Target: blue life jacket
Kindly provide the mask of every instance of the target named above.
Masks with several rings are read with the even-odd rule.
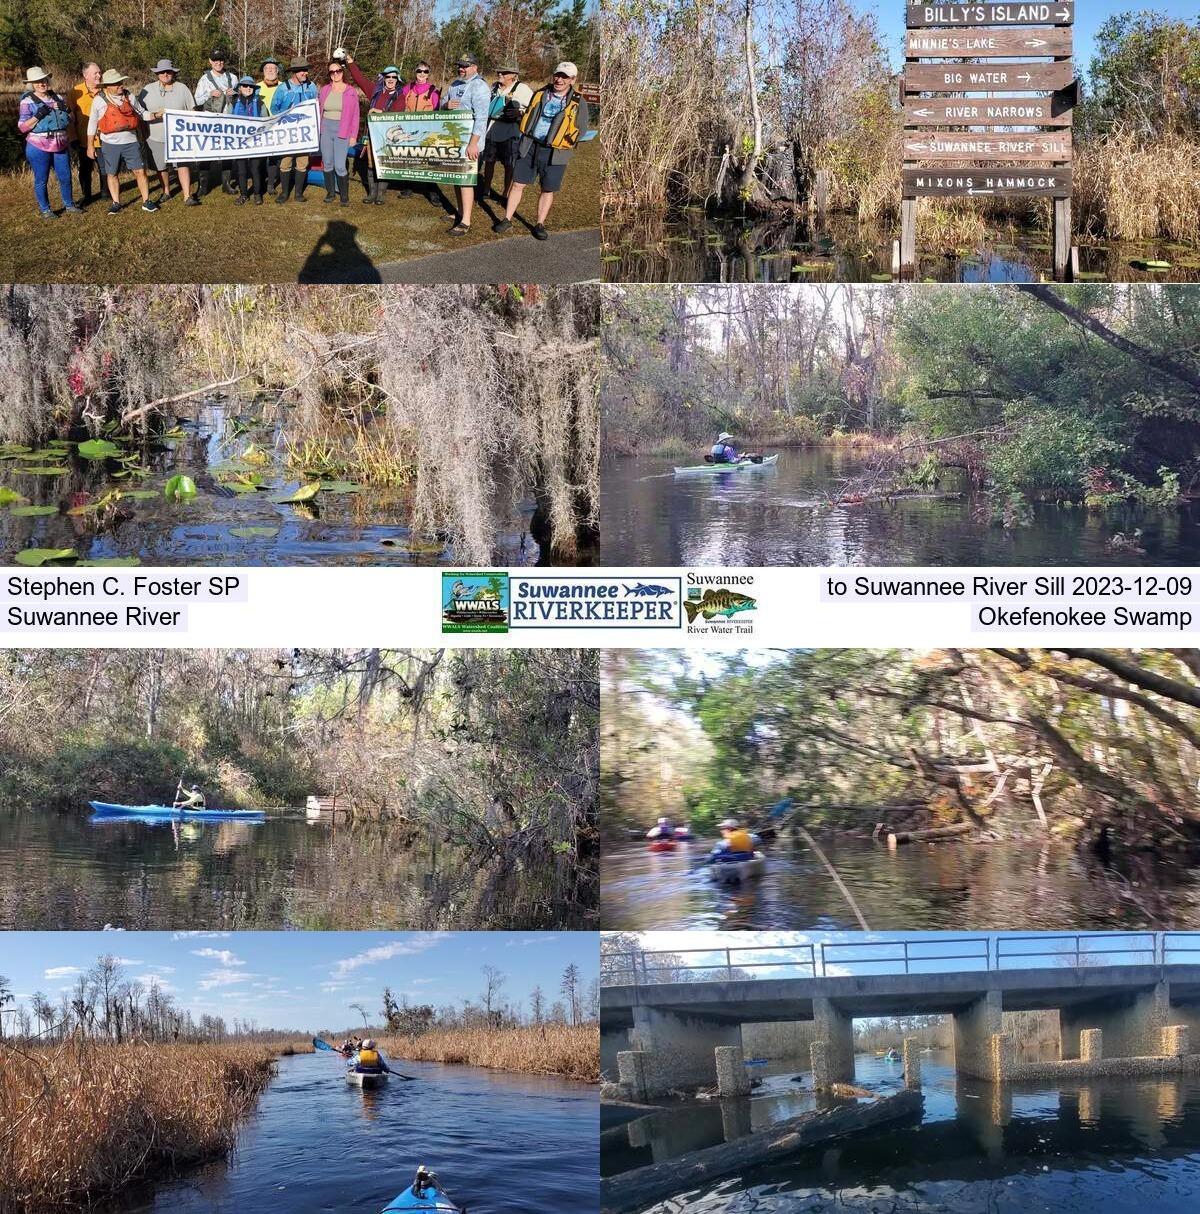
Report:
[[[237,116],[250,116],[261,117],[266,115],[262,97],[256,92],[248,98],[243,97],[240,93],[233,99],[231,108],[229,112]]]
[[[738,455],[735,449],[723,443],[718,442],[713,445],[710,452],[715,462],[736,463],[738,459]]]
[[[315,82],[307,81],[303,84],[286,81],[276,89],[272,100],[271,113],[278,114],[286,111],[303,101],[318,99],[318,90]]]
[[[65,101],[62,97],[52,92],[48,92],[46,96],[48,100],[54,100],[57,108],[52,107],[50,114],[43,118],[39,119],[33,129],[25,134],[53,134],[63,131],[70,125],[71,117]],[[30,98],[38,99],[32,90],[28,90],[21,96],[20,101]]]

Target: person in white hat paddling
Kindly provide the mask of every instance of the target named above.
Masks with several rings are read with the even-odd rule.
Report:
[[[537,221],[530,231],[539,241],[549,238],[545,223],[573,152],[589,131],[590,115],[588,104],[574,89],[579,71],[574,63],[566,61],[557,65],[550,85],[535,93],[520,123],[521,139],[504,218],[493,225],[493,230],[502,235],[511,229],[525,187],[537,180],[542,188],[537,207]]]
[[[147,145],[154,170],[160,174],[162,189],[162,202],[170,198],[169,165],[166,153],[164,114],[168,111],[193,111],[196,103],[191,90],[178,79],[178,70],[169,59],[160,59],[154,70],[156,80],[145,87],[139,95],[139,101],[147,112]],[[198,206],[199,200],[192,195],[191,165],[185,162],[174,166],[184,198],[184,206]]]
[[[52,168],[57,178],[66,213],[80,213],[73,200],[69,151],[70,108],[66,100],[50,88],[50,73],[35,65],[26,71],[26,90],[21,96],[18,109],[18,128],[25,135],[26,157],[33,172],[35,198],[43,218],[58,218],[49,202],[48,187],[49,176]]]
[[[127,77],[110,68],[101,77],[101,91],[93,101],[89,117],[87,154],[99,161],[101,172],[105,175],[112,202],[107,214],[116,215],[121,212],[119,173],[123,166],[131,171],[142,199],[142,210],[155,213],[159,206],[150,200],[148,182],[137,134],[140,122],[148,116],[144,107],[121,86]],[[98,134],[100,143],[98,150],[93,143]]]

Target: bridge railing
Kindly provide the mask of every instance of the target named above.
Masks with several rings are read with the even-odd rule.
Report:
[[[890,940],[818,940],[756,947],[700,948],[665,951],[620,951],[602,955],[601,982],[604,986],[773,978],[818,978],[880,974],[919,974],[1063,967],[1079,969],[1099,966],[1200,964],[1200,933],[1144,931],[943,936],[927,934]]]

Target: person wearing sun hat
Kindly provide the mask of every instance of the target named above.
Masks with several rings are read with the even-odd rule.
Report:
[[[445,110],[469,110],[472,115],[471,131],[466,151],[467,158],[472,161],[479,160],[487,127],[491,96],[490,89],[479,72],[478,59],[474,54],[465,53],[457,59],[458,78],[448,86],[441,108]],[[475,186],[455,186],[459,205],[457,221],[449,232],[454,235],[465,235],[470,229],[475,192]]]
[[[534,96],[520,123],[522,136],[504,219],[492,225],[500,235],[510,230],[525,187],[537,180],[541,188],[537,206],[537,219],[531,234],[540,241],[549,238],[545,222],[574,150],[588,132],[590,121],[589,104],[575,91],[578,69],[573,62],[565,61],[556,65],[551,84],[540,89]]]
[[[72,121],[69,103],[50,87],[50,73],[35,65],[26,71],[26,91],[21,95],[18,110],[18,128],[25,135],[26,157],[34,174],[34,193],[42,218],[58,218],[50,205],[47,186],[51,169],[55,172],[66,213],[80,213],[73,200],[69,150],[69,130]]]
[[[164,116],[167,111],[193,111],[196,104],[191,90],[178,79],[179,70],[170,59],[160,59],[154,68],[155,80],[143,88],[138,99],[147,112],[147,135],[146,144],[154,170],[160,174],[163,202],[170,198],[169,174],[170,166],[166,154],[165,121]],[[174,166],[184,200],[184,205],[191,206],[198,205],[198,200],[192,197],[191,164],[180,163]]]
[[[344,52],[344,61],[353,81],[369,101],[369,113],[385,113],[403,110],[403,95],[400,85],[400,74],[397,66],[387,65],[373,82],[359,69],[350,53]],[[389,182],[377,176],[368,131],[356,156],[366,192],[364,203],[384,206]]]
[[[480,163],[478,189],[481,197],[486,198],[491,188],[495,166],[499,163],[503,170],[503,190],[499,197],[506,197],[512,181],[520,133],[519,122],[532,98],[532,89],[519,79],[519,67],[514,59],[504,61],[496,70],[498,79],[492,87],[489,111],[489,124]]]
[[[258,82],[258,92],[263,102],[265,113],[270,114],[275,93],[282,82],[280,61],[272,55],[265,58],[260,66],[260,78]],[[270,156],[265,159],[266,169],[266,192],[272,195],[276,193],[279,176],[279,156]]]
[[[116,215],[121,212],[119,173],[123,166],[131,171],[142,199],[142,210],[155,213],[160,207],[149,199],[148,181],[137,133],[140,122],[149,116],[144,107],[121,86],[127,77],[113,69],[108,69],[101,77],[101,92],[93,99],[88,126],[88,154],[97,160],[106,179],[112,202],[107,214]],[[99,135],[99,148],[94,147],[94,138]]]
[[[263,205],[265,157],[237,158],[234,163],[239,196],[234,199],[234,205],[242,205],[252,198],[255,205]],[[228,113],[241,117],[265,117],[267,113],[259,94],[258,85],[251,74],[245,74],[239,80],[234,101]]]
[[[288,79],[276,88],[269,112],[274,116],[283,113],[304,101],[318,99],[318,87],[308,78],[309,64],[303,56],[296,56],[288,66]],[[295,202],[305,203],[304,192],[307,182],[309,158],[307,153],[301,155],[281,156],[279,164],[280,170],[280,191],[275,200],[276,204],[286,204],[295,180]]]
[[[197,109],[211,113],[224,113],[231,108],[236,90],[237,74],[225,67],[227,56],[225,50],[215,49],[208,56],[209,68],[201,75],[195,90],[195,104]],[[232,181],[233,171],[231,162],[220,160],[201,162],[198,168],[200,178],[199,191],[200,195],[216,190],[216,175],[219,171],[222,192],[229,194],[237,193]]]

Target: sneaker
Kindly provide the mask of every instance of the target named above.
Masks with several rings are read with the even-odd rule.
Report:
[[[142,210],[148,212],[156,212],[160,209],[158,204],[152,201],[148,200],[142,203]]]
[[[413,191],[408,188],[403,188],[398,191],[398,198],[407,198],[413,196]]]
[[[512,229],[513,224],[511,220],[505,218],[493,223],[493,231],[498,234],[502,234],[506,233]]]
[[[84,214],[81,208],[75,205],[70,205],[64,208],[64,213],[69,214]]]
[[[235,197],[233,201],[233,205],[240,206],[245,204],[247,200],[246,196],[239,195]]]
[[[536,223],[532,229],[532,235],[539,240],[547,240],[550,234],[542,223]]]
[[[58,215],[51,210],[45,210],[40,213],[42,219],[57,219]]]
[[[120,204],[114,201],[110,206],[107,212],[110,216],[119,214],[122,208]]]
[[[201,201],[194,195],[189,195],[184,201],[184,206],[199,206]]]

